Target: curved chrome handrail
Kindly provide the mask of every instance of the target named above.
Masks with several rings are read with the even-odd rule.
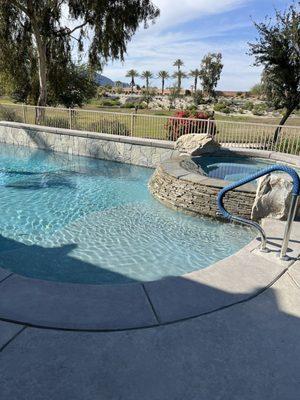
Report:
[[[218,208],[223,216],[230,221],[234,221],[242,223],[246,225],[251,226],[258,230],[261,237],[261,251],[266,252],[267,238],[264,230],[258,223],[238,216],[234,216],[227,211],[224,205],[224,198],[227,193],[232,190],[261,177],[275,171],[281,171],[289,174],[293,180],[293,184],[292,199],[285,231],[280,257],[282,259],[287,259],[286,254],[291,233],[291,228],[296,214],[298,199],[300,192],[300,178],[296,171],[288,166],[280,165],[276,165],[264,169],[248,177],[233,183],[222,189],[218,195]]]

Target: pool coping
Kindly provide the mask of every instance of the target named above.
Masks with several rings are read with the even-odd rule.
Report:
[[[258,295],[282,276],[295,261],[300,253],[289,262],[280,261],[275,255],[274,251],[267,255],[256,251],[260,243],[255,239],[235,254],[204,269],[192,272],[179,277],[170,277],[153,282],[110,285],[94,285],[61,283],[28,278],[0,268],[0,320],[40,328],[79,331],[115,331],[147,328],[181,321],[220,310],[248,300]],[[277,224],[271,222],[267,231],[272,243],[275,235],[279,240]],[[300,223],[296,226],[298,235],[300,231]]]
[[[70,136],[74,136],[93,139],[100,139],[114,142],[118,142],[132,144],[136,144],[141,146],[145,146],[163,148],[167,149],[174,150],[174,143],[166,140],[145,138],[141,137],[136,137],[96,132],[82,130],[59,128],[51,127],[40,125],[24,124],[24,123],[5,121],[0,121],[0,126],[16,128],[25,129],[32,131],[39,132],[45,132],[60,135]]]

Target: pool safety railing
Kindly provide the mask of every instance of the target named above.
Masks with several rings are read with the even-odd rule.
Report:
[[[290,240],[292,225],[296,215],[298,201],[300,194],[300,180],[299,176],[295,170],[287,166],[281,165],[275,165],[262,170],[248,177],[231,184],[221,190],[218,196],[218,207],[221,215],[230,221],[237,222],[250,226],[258,230],[261,238],[261,244],[260,248],[262,252],[267,252],[267,239],[266,234],[262,227],[257,222],[233,215],[227,211],[224,205],[224,197],[230,191],[275,171],[285,172],[291,176],[293,180],[293,184],[292,197],[288,216],[282,245],[280,255],[280,259],[284,260],[288,259],[287,255],[288,245]]]

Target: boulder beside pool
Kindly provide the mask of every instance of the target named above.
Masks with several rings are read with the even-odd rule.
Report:
[[[292,194],[293,184],[289,176],[281,174],[277,174],[271,173],[259,179],[256,197],[252,210],[252,219],[256,221],[268,217],[281,220],[286,220],[289,212]],[[300,213],[300,205],[299,203],[297,213],[298,217]]]
[[[216,152],[220,148],[220,144],[213,139],[210,135],[206,134],[188,134],[180,137],[177,141],[175,145],[175,149],[182,155],[199,156],[203,154],[212,153]]]

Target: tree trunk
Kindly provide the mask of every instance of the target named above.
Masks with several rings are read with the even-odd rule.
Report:
[[[278,141],[279,136],[282,129],[282,127],[285,123],[294,110],[294,108],[290,108],[292,109],[287,109],[286,113],[285,113],[280,122],[278,127],[277,127],[275,132],[274,135],[272,143],[273,145],[277,143]]]
[[[46,106],[47,102],[47,73],[46,52],[46,46],[42,44],[40,50],[38,51],[39,55],[38,58],[39,72],[39,76],[40,92],[38,101],[37,105],[42,107]]]
[[[196,78],[195,76],[195,83],[194,88],[195,94],[197,92],[198,80],[197,76]]]
[[[36,42],[38,57],[38,64],[39,86],[39,96],[37,104],[38,107],[45,107],[47,104],[47,64],[46,49],[46,45],[38,31],[38,29],[35,25],[33,28]],[[42,123],[45,113],[43,108],[37,108],[36,119],[38,124]]]
[[[133,77],[132,76],[131,87],[131,94],[133,94],[134,90],[135,82]]]
[[[165,82],[163,78],[162,83],[162,96],[164,96],[164,90]]]

